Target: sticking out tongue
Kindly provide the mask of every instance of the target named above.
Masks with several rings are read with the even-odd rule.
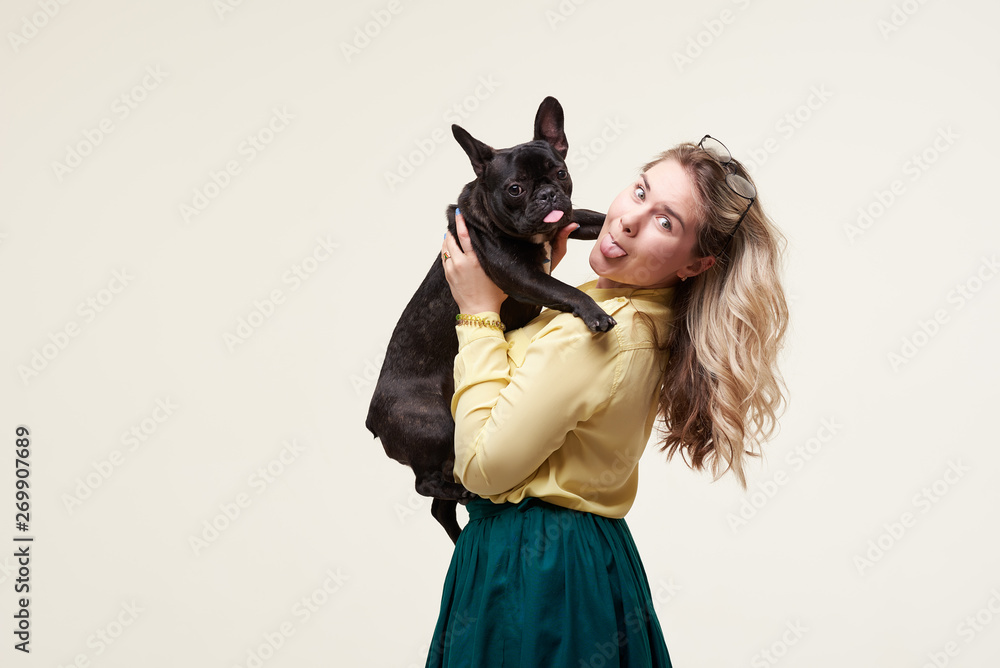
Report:
[[[564,212],[560,210],[553,210],[542,220],[546,223],[554,223],[559,221],[563,216]]]
[[[627,253],[611,240],[610,235],[605,235],[600,242],[600,250],[606,257],[615,258],[625,256]]]

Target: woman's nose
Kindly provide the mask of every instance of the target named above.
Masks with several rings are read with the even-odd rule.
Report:
[[[627,212],[621,216],[621,224],[623,233],[630,235],[632,235],[637,232],[638,218],[633,212]]]

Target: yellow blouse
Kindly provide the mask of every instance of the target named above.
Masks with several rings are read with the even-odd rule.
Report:
[[[645,449],[656,417],[659,382],[668,357],[654,348],[650,330],[634,314],[638,309],[653,317],[662,338],[670,321],[674,288],[596,288],[596,279],[578,286],[615,318],[617,325],[607,333],[592,333],[577,316],[546,308],[524,328],[505,333],[484,326],[457,325],[459,347],[454,366],[455,391],[450,408],[456,423],[454,476],[470,490],[497,503],[537,497],[561,506],[614,518],[624,517],[634,502],[638,479],[638,462]],[[475,315],[499,320],[496,312],[483,312]]]

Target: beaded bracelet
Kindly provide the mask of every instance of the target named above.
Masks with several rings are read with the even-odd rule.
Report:
[[[488,320],[482,317],[473,315],[459,313],[456,317],[457,325],[473,325],[493,328],[502,332],[505,331],[505,326],[500,320]]]

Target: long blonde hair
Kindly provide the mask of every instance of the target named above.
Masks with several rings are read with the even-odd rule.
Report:
[[[787,241],[755,199],[723,255],[719,253],[749,202],[730,190],[725,179],[727,171],[712,155],[691,143],[683,143],[660,154],[642,169],[643,173],[663,160],[674,159],[685,169],[695,186],[700,219],[694,251],[695,257],[717,256],[715,265],[675,286],[672,318],[665,341],[659,341],[656,324],[644,313],[640,314],[652,329],[659,348],[669,353],[659,397],[659,414],[665,423],[660,451],[666,451],[668,460],[679,451],[693,470],[710,470],[717,481],[729,469],[746,489],[745,459],[759,455],[754,446],[772,437],[787,389],[776,365],[788,323],[788,309],[779,276],[780,263]],[[731,163],[737,174],[753,182],[743,166],[734,158]]]

